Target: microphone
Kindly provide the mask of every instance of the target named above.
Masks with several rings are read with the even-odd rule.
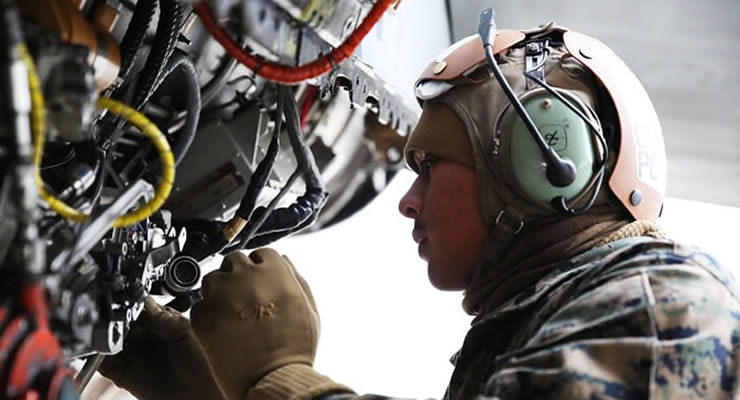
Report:
[[[510,102],[522,119],[530,134],[542,153],[547,165],[546,176],[551,184],[558,187],[565,187],[574,182],[576,177],[576,168],[574,163],[570,160],[562,157],[551,147],[547,145],[538,129],[500,70],[493,54],[493,49],[496,33],[495,13],[491,7],[481,12],[478,32],[482,40],[487,61],[494,75]]]

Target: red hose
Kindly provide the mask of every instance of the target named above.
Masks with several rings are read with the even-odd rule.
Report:
[[[369,13],[356,30],[347,38],[343,44],[333,50],[329,54],[307,64],[299,66],[287,66],[261,59],[248,53],[221,28],[217,20],[205,2],[199,3],[193,7],[206,28],[215,40],[219,42],[228,53],[258,75],[266,79],[287,84],[301,82],[318,76],[328,71],[353,54],[355,50],[362,40],[382,16],[386,10],[395,0],[378,0]]]

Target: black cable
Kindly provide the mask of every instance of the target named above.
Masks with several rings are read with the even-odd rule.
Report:
[[[281,86],[279,89],[285,91],[284,101],[285,103],[285,114],[288,131],[288,136],[297,162],[299,167],[303,173],[303,177],[308,187],[320,188],[324,190],[325,186],[313,154],[303,138],[303,134],[301,130],[300,117],[298,106],[289,86]]]
[[[480,17],[479,34],[483,42],[484,50],[489,67],[509,101],[521,118],[546,160],[547,166],[546,174],[549,182],[558,187],[564,187],[569,185],[575,180],[576,168],[572,161],[562,157],[544,141],[543,137],[499,68],[493,52],[493,47],[496,31],[496,26],[492,9],[487,9],[482,12]]]
[[[140,77],[132,103],[134,108],[139,109],[146,103],[154,92],[154,87],[174,50],[179,33],[182,16],[182,6],[176,0],[160,0],[160,10],[159,19],[156,32],[148,58],[142,71]]]
[[[306,183],[306,192],[301,196],[289,207],[273,210],[278,201],[287,191],[289,184],[285,185],[281,191],[267,208],[258,208],[240,235],[236,244],[226,249],[223,253],[239,249],[243,249],[254,243],[251,236],[258,232],[261,236],[257,242],[266,244],[296,232],[312,224],[317,218],[318,214],[326,202],[327,193],[313,154],[303,139],[301,130],[297,103],[289,87],[280,87],[285,105],[285,114],[288,130],[289,138],[298,164],[298,168],[288,181],[295,180],[300,172]]]
[[[171,75],[174,70],[179,69],[183,72],[185,84],[187,85],[187,90],[186,107],[187,113],[185,126],[177,135],[177,137],[172,146],[176,167],[181,162],[192,144],[197,131],[199,121],[201,105],[200,88],[197,71],[190,57],[182,51],[175,51],[169,60],[167,66],[163,69],[161,74],[157,81],[152,87],[152,93],[155,93],[164,81]]]
[[[189,55],[181,51],[175,50],[170,58],[167,65],[162,71],[161,75],[151,88],[155,94],[162,84],[171,76],[174,71],[179,69],[183,74],[184,82],[186,85],[186,106],[187,113],[184,128],[177,135],[175,139],[171,144],[176,166],[181,162],[191,146],[197,131],[200,118],[201,101],[200,94],[200,89],[197,71]],[[156,174],[160,167],[160,161],[158,160],[153,162],[150,168],[153,174]]]
[[[308,219],[296,227],[287,231],[269,233],[256,236],[251,239],[244,247],[246,249],[253,249],[266,246],[286,236],[302,230],[307,227],[312,225],[318,218],[318,214],[312,214]]]
[[[285,231],[293,229],[302,224],[314,214],[316,205],[321,203],[327,195],[319,188],[307,188],[306,193],[296,199],[296,201],[289,207],[275,210],[270,214],[261,228],[257,232],[261,235]]]
[[[42,165],[38,168],[42,171],[59,167],[64,165],[72,161],[76,157],[76,152],[70,147],[66,153],[60,159],[48,160],[42,160]]]
[[[98,167],[96,171],[95,181],[92,187],[88,189],[85,194],[90,200],[92,205],[91,214],[95,214],[100,204],[100,201],[105,182],[105,171],[106,153],[102,149],[98,149],[99,164],[97,164]]]
[[[146,33],[150,25],[155,12],[156,0],[138,0],[127,29],[120,46],[121,58],[121,67],[119,73],[119,77],[126,79],[135,61]]]
[[[111,96],[139,111],[149,99],[154,92],[154,87],[174,50],[179,32],[182,15],[182,6],[174,0],[161,0],[159,4],[160,10],[156,33],[143,69],[123,86],[117,88]],[[101,135],[110,146],[119,138],[121,128],[126,124],[120,118],[108,112],[100,121]],[[131,51],[139,52],[142,41],[138,41],[138,46],[134,47],[136,35],[140,34],[141,30],[146,31],[143,27],[148,8],[142,8],[141,21],[136,30],[132,32]],[[128,75],[133,65],[133,60],[127,68],[126,74]],[[156,5],[156,0],[139,0],[152,2],[151,6]],[[148,3],[142,6],[149,7]]]
[[[296,169],[280,191],[271,201],[267,207],[261,207],[259,212],[255,212],[253,216],[249,221],[242,231],[241,240],[237,245],[233,246],[233,249],[243,249],[248,243],[259,229],[263,227],[265,222],[271,216],[280,200],[287,194],[294,183],[300,175],[300,171]]]
[[[279,139],[282,131],[282,123],[284,111],[283,93],[279,91],[278,100],[278,105],[273,134],[272,138],[265,155],[251,176],[250,182],[237,210],[236,215],[245,220],[250,220],[259,195],[267,183],[279,151],[280,143]]]

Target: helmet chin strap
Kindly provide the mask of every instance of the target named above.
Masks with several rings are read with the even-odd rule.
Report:
[[[488,280],[486,276],[495,266],[499,264],[512,244],[515,238],[521,231],[524,226],[524,221],[520,212],[512,207],[507,207],[500,210],[496,219],[490,227],[482,252],[478,259],[471,282],[478,282]],[[465,298],[463,302],[463,307],[468,314],[476,314],[480,295],[467,290],[465,294]]]
[[[522,230],[525,224],[525,213],[510,202],[504,200],[500,204],[507,204],[499,210],[494,221],[489,224],[489,228],[484,249],[478,261],[478,266],[476,267],[473,279],[477,278],[481,274],[485,273],[485,269],[497,263],[504,257],[506,252],[515,238]],[[496,192],[496,197],[500,198],[500,194]]]

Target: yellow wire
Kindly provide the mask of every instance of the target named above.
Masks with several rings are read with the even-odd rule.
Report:
[[[117,218],[114,222],[113,227],[123,227],[132,225],[150,216],[160,208],[170,194],[175,176],[175,167],[174,158],[168,142],[160,130],[145,116],[139,112],[117,101],[106,98],[100,98],[97,102],[97,106],[108,110],[126,120],[141,130],[152,141],[160,156],[162,166],[163,176],[152,200],[140,208]],[[90,216],[71,207],[45,190],[40,170],[43,153],[46,125],[45,108],[43,96],[40,86],[40,81],[32,59],[25,45],[19,45],[19,52],[22,60],[27,68],[32,107],[31,112],[31,126],[34,143],[33,161],[35,166],[35,178],[41,198],[48,203],[51,208],[64,217],[78,223],[86,221]]]
[[[164,203],[170,194],[175,178],[175,160],[168,141],[156,125],[149,120],[145,115],[117,101],[107,98],[99,98],[97,102],[98,107],[106,109],[112,113],[119,116],[138,128],[143,133],[152,141],[160,156],[163,174],[158,187],[152,200],[140,208],[132,212],[119,217],[114,223],[114,227],[122,227],[131,225],[149,217],[159,209]]]

